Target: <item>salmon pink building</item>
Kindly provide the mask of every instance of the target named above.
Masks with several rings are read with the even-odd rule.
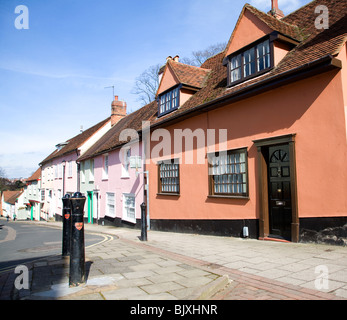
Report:
[[[321,0],[312,2],[285,17],[274,2],[270,13],[263,13],[247,3],[244,7],[224,51],[209,59],[199,68],[180,63],[178,57],[169,57],[162,74],[156,102],[157,112],[151,121],[150,150],[151,160],[147,161],[145,170],[149,170],[149,204],[152,229],[234,236],[247,236],[260,239],[278,239],[284,241],[327,241],[343,244],[347,236],[347,148],[346,123],[347,111],[346,2],[341,0],[331,1]],[[316,9],[318,5],[329,11],[329,28],[317,22],[325,20]]]

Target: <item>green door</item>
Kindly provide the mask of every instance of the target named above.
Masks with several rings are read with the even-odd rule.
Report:
[[[93,192],[88,191],[87,193],[88,199],[88,223],[94,224],[93,223]]]

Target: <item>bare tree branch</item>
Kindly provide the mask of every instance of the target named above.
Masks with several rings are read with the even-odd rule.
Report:
[[[141,101],[144,106],[154,100],[159,86],[159,80],[158,73],[162,65],[158,64],[151,66],[147,69],[138,77],[136,79],[134,87],[131,93],[138,95],[138,101]],[[181,62],[190,65],[199,67],[209,58],[224,50],[226,46],[226,43],[220,43],[210,46],[204,50],[196,51],[192,52],[192,58],[186,57],[180,59]]]
[[[158,74],[161,66],[159,64],[151,66],[143,72],[140,76],[136,78],[135,85],[131,93],[138,95],[138,101],[142,101],[143,105],[147,104],[154,100],[159,85],[159,81]]]

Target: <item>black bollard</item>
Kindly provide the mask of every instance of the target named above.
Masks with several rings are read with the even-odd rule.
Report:
[[[71,195],[67,194],[62,198],[63,206],[62,214],[63,222],[63,231],[62,252],[62,256],[69,256],[70,254],[71,242],[71,211],[70,200],[70,196]]]
[[[141,206],[141,241],[147,241],[147,224],[146,209],[146,205],[147,204],[143,203],[139,206]]]
[[[71,238],[70,266],[69,285],[72,286],[77,286],[85,282],[85,257],[84,234],[84,206],[86,199],[81,193],[77,192],[70,199],[72,215]]]

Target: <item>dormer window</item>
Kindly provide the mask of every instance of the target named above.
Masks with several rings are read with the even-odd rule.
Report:
[[[168,56],[165,67],[160,69],[160,81],[156,96],[156,100],[158,105],[158,117],[166,115],[181,107],[187,101],[198,91],[203,87],[206,79],[211,70],[200,67],[191,66],[178,61],[178,55],[173,59]]]
[[[178,86],[174,88],[163,93],[159,95],[158,99],[159,109],[159,116],[165,115],[166,114],[172,111],[177,109],[179,106],[179,98],[180,86]]]
[[[240,82],[261,74],[271,69],[272,65],[270,42],[270,40],[268,39],[235,54],[230,55],[227,59],[227,63],[229,66],[229,73],[228,82],[229,86],[236,84]]]
[[[240,82],[261,74],[269,70],[272,66],[270,40],[268,39],[266,40],[247,48],[240,52],[231,55],[227,57],[227,61],[229,72],[228,82],[229,86],[236,84]]]

